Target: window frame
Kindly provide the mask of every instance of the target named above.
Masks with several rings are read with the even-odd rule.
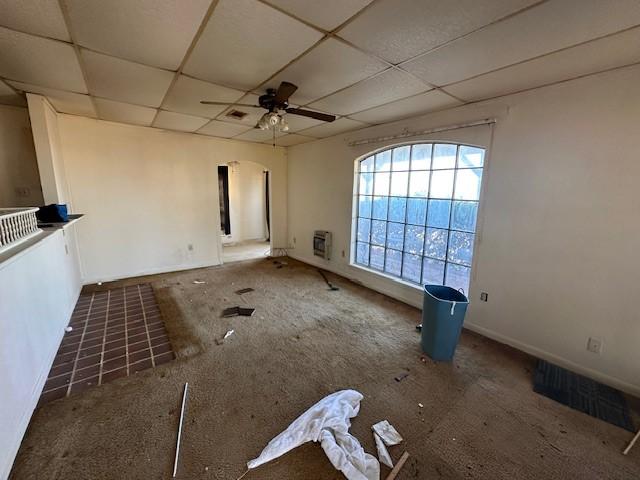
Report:
[[[407,286],[421,290],[425,284],[425,261],[429,259],[443,263],[442,285],[446,285],[449,266],[461,266],[469,269],[469,281],[467,291],[471,289],[476,263],[476,250],[482,227],[483,196],[487,177],[489,148],[483,145],[435,139],[437,140],[420,140],[384,146],[360,156],[354,160],[354,178],[352,200],[352,223],[349,262],[350,266],[384,277]],[[359,216],[359,205],[361,173],[370,173],[372,177],[371,193],[365,194],[371,201],[371,212],[369,218],[369,237],[367,242],[358,242],[358,224]],[[457,177],[460,170],[472,170],[480,169],[482,174],[478,187],[478,199],[455,198]],[[449,249],[451,236],[454,232],[473,235],[473,242],[471,246],[471,259],[469,264],[449,260]],[[452,222],[455,202],[471,202],[477,204],[474,231],[452,228]],[[431,198],[432,175],[434,171],[453,171],[451,198]],[[429,205],[432,200],[441,200],[450,202],[449,209],[449,219],[447,228],[428,226]],[[447,232],[444,250],[444,259],[431,256],[426,254],[427,229],[439,229]],[[437,145],[450,145],[456,147],[454,167],[433,168],[434,153]],[[406,226],[415,226],[424,228],[424,237],[420,253],[414,254],[406,251]],[[427,171],[429,175],[427,194],[423,197],[410,197],[411,174],[415,171]],[[458,167],[461,146],[483,150],[482,166]],[[425,219],[422,226],[408,221],[408,201],[412,198],[425,199]],[[415,145],[431,145],[431,150],[428,170],[413,169],[413,150]],[[404,260],[406,255],[417,255],[420,259],[420,282],[415,282],[403,276],[405,264]],[[393,172],[407,172],[407,190],[405,196],[391,195],[392,176]],[[402,249],[388,247],[389,222],[403,225]],[[405,170],[394,170],[393,165],[394,150],[403,147],[409,147],[409,167]],[[403,222],[396,222],[389,219],[391,198],[401,198],[405,201]],[[375,195],[375,173],[389,173],[389,187],[386,195]],[[372,225],[374,221],[385,221],[385,233],[384,246],[373,243],[371,237],[373,229]],[[373,206],[375,196],[387,198],[386,206],[387,214],[384,220],[374,219]],[[387,249],[400,253],[400,270],[397,275],[387,271]],[[381,247],[384,251],[381,270],[371,266],[371,247]],[[386,151],[390,153],[388,170],[376,171],[376,155]],[[367,265],[357,263],[358,243],[366,244],[369,248]],[[372,157],[372,169],[367,172],[361,172],[361,162]],[[469,291],[464,293],[469,296]]]

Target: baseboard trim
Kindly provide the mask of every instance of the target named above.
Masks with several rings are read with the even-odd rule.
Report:
[[[184,265],[165,266],[128,273],[124,275],[108,275],[104,277],[99,277],[83,278],[82,281],[83,285],[90,285],[102,282],[108,282],[120,280],[142,276],[176,272],[222,265],[220,261],[215,262],[201,262],[192,264]]]

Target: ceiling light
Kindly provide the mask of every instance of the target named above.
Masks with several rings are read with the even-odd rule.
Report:
[[[257,126],[263,130],[267,130],[271,129],[275,132],[276,131],[286,132],[290,129],[284,117],[276,112],[268,112],[263,115],[258,122]]]

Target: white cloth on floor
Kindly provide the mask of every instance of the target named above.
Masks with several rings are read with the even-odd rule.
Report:
[[[366,453],[356,438],[349,434],[350,419],[357,416],[363,395],[354,390],[344,390],[333,393],[321,400],[296,419],[288,428],[270,441],[258,458],[249,461],[247,465],[249,469],[255,468],[276,458],[309,441],[320,442],[323,449],[334,467],[342,472],[348,480],[379,480],[380,474],[380,466],[378,460],[373,456]]]

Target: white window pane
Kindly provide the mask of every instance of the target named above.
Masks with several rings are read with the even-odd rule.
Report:
[[[369,242],[370,238],[371,220],[363,218],[358,218],[357,225],[357,242]]]
[[[409,170],[410,162],[410,146],[405,146],[393,149],[393,157],[392,170],[397,171],[403,170],[405,171]]]
[[[474,235],[470,233],[451,231],[449,239],[447,259],[458,264],[471,265],[471,262],[473,253]]]
[[[465,266],[456,265],[448,263],[446,270],[446,280],[445,284],[457,290],[461,290],[468,296],[470,280],[470,268]]]
[[[390,249],[386,249],[385,271],[388,273],[396,276],[400,276],[402,263],[402,253],[398,251]]]
[[[383,220],[387,219],[389,197],[375,196],[377,197],[373,197],[372,213],[371,217],[375,219]]]
[[[421,226],[407,225],[405,228],[405,234],[404,251],[412,254],[421,255],[423,251],[425,232],[425,228]]]
[[[451,201],[447,200],[429,200],[428,205],[427,226],[441,228],[449,228]]]
[[[359,201],[358,208],[358,216],[365,218],[370,218],[372,211],[372,197],[368,196],[359,196],[358,203]]]
[[[410,174],[409,197],[427,197],[428,192],[429,188],[429,180],[430,172],[426,171],[412,171]]]
[[[389,221],[400,222],[404,222],[405,220],[406,207],[407,199],[398,197],[389,197],[388,218]]]
[[[429,198],[435,198],[448,199],[452,198],[454,177],[454,170],[441,170],[439,171],[433,171],[432,174],[431,185],[429,194]]]
[[[461,169],[457,171],[455,193],[455,198],[461,200],[479,200],[482,176],[482,169]]]
[[[391,167],[391,150],[386,150],[388,151],[381,152],[375,155],[375,172],[385,171],[389,171]]]
[[[369,244],[363,243],[358,242],[356,249],[356,262],[362,265],[368,266],[369,260]]]
[[[359,180],[359,193],[365,195],[372,195],[373,191],[373,173],[361,173]]]
[[[431,168],[431,162],[432,144],[416,144],[412,146],[411,163],[411,170],[427,170]]]
[[[373,172],[374,166],[374,155],[360,161],[360,172]]]
[[[435,284],[442,285],[444,282],[445,262],[431,259],[425,257],[423,263],[423,275],[422,284]]]
[[[370,265],[371,267],[382,271],[384,267],[384,248],[377,246],[370,246]]]
[[[451,223],[451,229],[473,232],[475,232],[478,207],[478,202],[464,201],[453,201],[453,209]]]
[[[448,230],[443,229],[427,228],[426,232],[425,249],[424,253],[426,256],[438,259],[445,260],[446,258],[447,240]]]
[[[375,173],[374,191],[375,195],[385,195],[385,196],[389,195],[390,173]]]
[[[455,168],[456,162],[457,146],[448,144],[436,144],[434,148],[432,165],[432,169],[448,169]]]
[[[466,146],[460,146],[459,153],[458,168],[467,168],[484,167],[484,149],[474,147]]]
[[[384,221],[372,220],[371,225],[371,243],[377,245],[384,246],[386,242],[386,222]]]
[[[407,280],[412,281],[410,282],[420,283],[421,269],[422,257],[419,255],[405,253],[403,256],[403,260],[402,277]]]
[[[404,224],[400,223],[389,222],[387,225],[387,247],[397,250],[402,250],[404,241]]]
[[[391,178],[391,185],[390,196],[406,196],[407,194],[409,176],[409,172],[393,172]]]

